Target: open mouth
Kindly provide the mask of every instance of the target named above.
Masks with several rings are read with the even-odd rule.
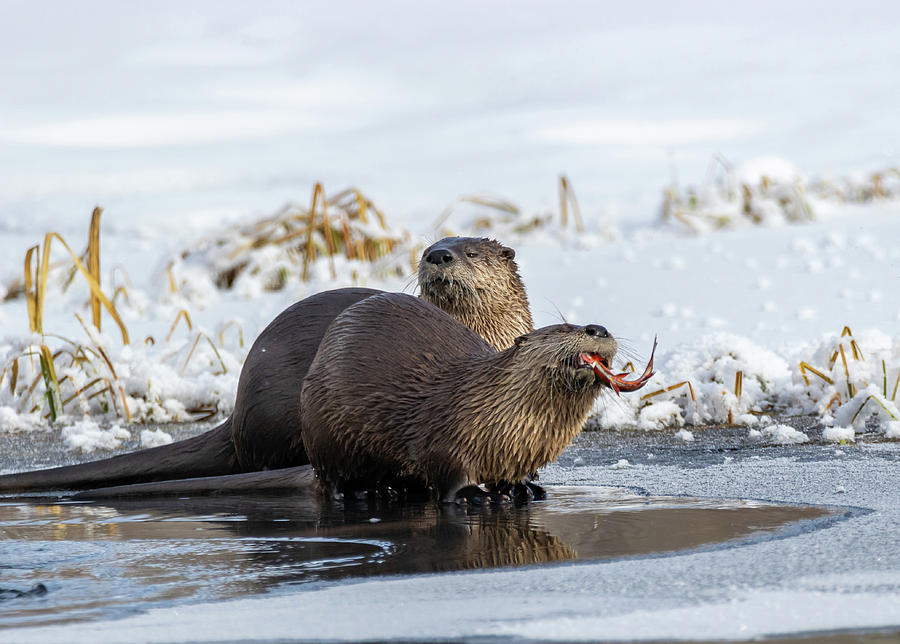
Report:
[[[628,392],[635,391],[644,386],[654,374],[653,369],[653,363],[657,342],[655,338],[651,355],[643,373],[635,380],[626,380],[627,373],[616,374],[612,372],[606,359],[598,354],[590,353],[580,353],[577,360],[577,367],[591,368],[599,379],[610,387],[618,394],[622,391]]]

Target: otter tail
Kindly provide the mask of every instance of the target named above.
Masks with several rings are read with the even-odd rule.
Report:
[[[0,493],[26,492],[48,490],[68,490],[92,488],[174,479],[232,474],[238,471],[231,430],[231,417],[218,426],[195,437],[161,446],[81,464],[0,476]]]
[[[102,499],[136,497],[147,498],[157,496],[173,496],[188,495],[192,496],[242,494],[272,494],[279,493],[296,495],[312,494],[317,490],[314,472],[310,464],[280,469],[220,476],[213,476],[108,487],[93,489],[76,493],[70,497],[75,500],[88,499]]]

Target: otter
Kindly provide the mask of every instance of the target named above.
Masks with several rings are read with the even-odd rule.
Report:
[[[374,295],[345,309],[329,326],[303,383],[301,395],[301,430],[300,435],[324,493],[332,495],[371,486],[422,486],[443,502],[487,497],[491,493],[476,486],[482,482],[522,480],[556,458],[582,428],[595,400],[604,389],[635,390],[652,376],[652,360],[639,380],[629,381],[609,371],[618,344],[603,326],[562,324],[542,328],[516,338],[511,347],[497,353],[483,338],[432,304],[403,294]]]
[[[534,330],[526,290],[514,263],[515,251],[486,239],[449,238],[435,244],[425,251],[417,272],[421,298],[443,310],[482,337],[498,351],[511,347],[515,338]]]
[[[302,382],[321,340],[332,321],[349,306],[383,292],[374,289],[346,288],[315,294],[287,308],[266,327],[253,344],[242,368],[233,413],[220,425],[198,436],[166,445],[78,465],[0,476],[0,492],[64,489],[80,489],[228,475],[297,466],[309,463],[299,432],[299,396]],[[527,297],[515,260],[515,250],[487,238],[451,237],[435,242],[423,252],[418,271],[420,296],[483,335],[486,342],[499,350],[511,345],[515,337],[531,329],[532,323]]]

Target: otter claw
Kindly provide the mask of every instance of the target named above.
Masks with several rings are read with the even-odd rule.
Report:
[[[469,503],[475,505],[482,505],[488,502],[492,505],[500,505],[510,500],[508,496],[496,491],[487,491],[475,485],[470,485],[460,489],[456,494],[456,499],[457,503]]]
[[[546,491],[540,486],[530,481],[513,483],[504,482],[490,485],[488,489],[511,499],[516,505],[524,505],[534,500],[542,500],[546,498]]]

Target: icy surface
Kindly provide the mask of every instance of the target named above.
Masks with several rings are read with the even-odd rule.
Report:
[[[364,580],[351,583],[325,583],[301,592],[159,610],[112,621],[7,631],[8,641],[157,642],[189,638],[190,633],[202,632],[205,641],[445,639],[466,639],[495,636],[547,640],[749,639],[795,633],[820,633],[844,629],[900,628],[900,556],[895,535],[900,531],[900,501],[895,484],[900,453],[893,444],[866,444],[838,454],[829,445],[807,445],[733,451],[726,458],[704,439],[699,449],[663,443],[655,448],[656,457],[649,460],[639,439],[619,445],[632,458],[631,467],[614,467],[584,439],[566,453],[566,463],[582,455],[583,465],[557,464],[542,472],[542,483],[630,486],[661,494],[751,498],[836,505],[847,509],[848,517],[811,532],[789,532],[780,539],[690,553],[606,562]],[[335,610],[353,606],[354,619],[335,619]]]

